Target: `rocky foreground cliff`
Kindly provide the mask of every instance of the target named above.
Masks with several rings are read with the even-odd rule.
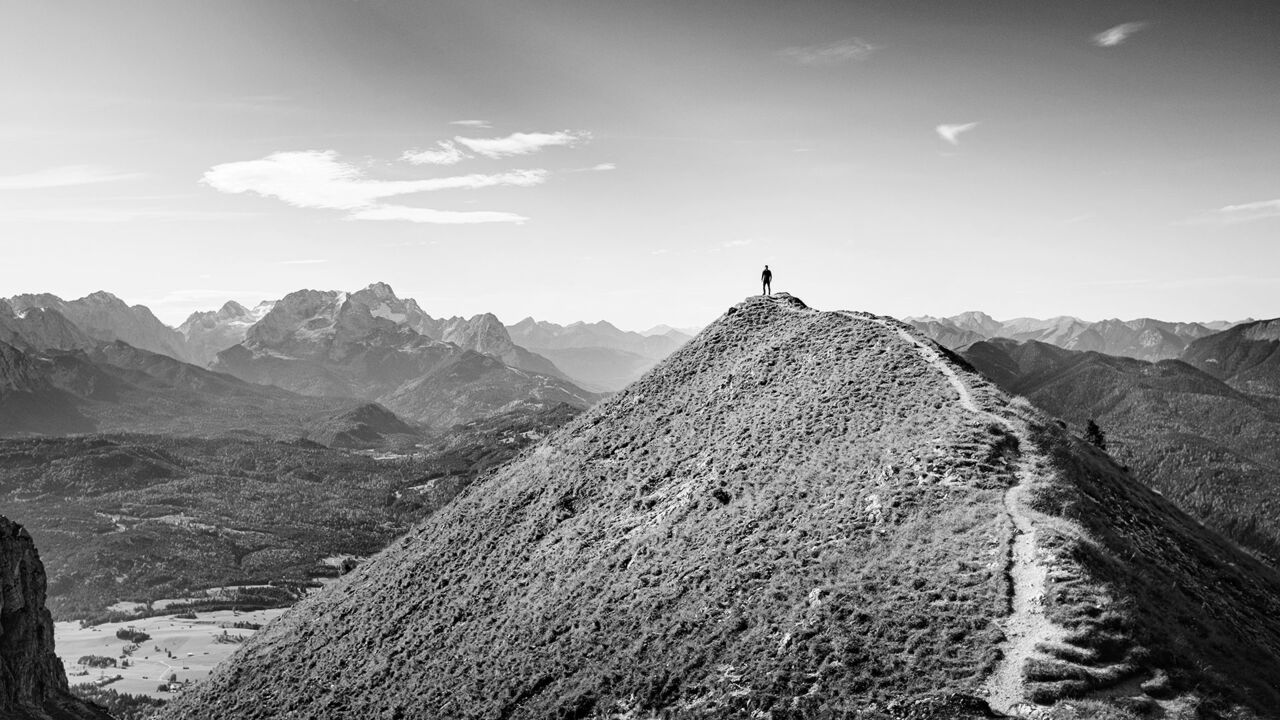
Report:
[[[1267,718],[1280,709],[1280,577],[1130,478],[1106,456],[1021,401],[1013,401],[945,351],[891,318],[813,310],[786,296],[742,302],[631,387],[595,406],[462,496],[380,554],[256,635],[209,679],[166,709],[167,718],[739,718],[978,718],[1000,713],[1029,717],[1126,717]]]
[[[71,696],[63,666],[54,652],[54,632],[52,618],[45,606],[46,580],[45,571],[29,534],[21,526],[0,515],[0,718],[7,720],[110,720],[106,713]]]

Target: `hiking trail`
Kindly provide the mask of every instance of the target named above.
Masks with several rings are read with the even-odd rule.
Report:
[[[1003,426],[1018,439],[1021,456],[1017,471],[1017,482],[1005,492],[1003,502],[1010,524],[1010,537],[1006,571],[1011,589],[1010,611],[1003,628],[1005,635],[1000,663],[986,682],[987,699],[993,710],[1009,713],[1015,717],[1035,717],[1039,708],[1025,699],[1024,668],[1028,660],[1044,654],[1038,650],[1038,644],[1059,641],[1063,633],[1045,614],[1047,567],[1037,561],[1035,527],[1030,511],[1021,499],[1034,475],[1034,458],[1027,455],[1031,445],[1025,430],[1010,420],[980,408],[969,389],[953,368],[934,347],[902,327],[896,327],[882,318],[842,311],[842,315],[853,319],[871,322],[896,331],[901,338],[915,346],[922,358],[943,375],[957,392],[961,406],[970,412]]]

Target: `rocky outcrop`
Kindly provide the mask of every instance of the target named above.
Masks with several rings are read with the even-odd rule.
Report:
[[[0,392],[33,392],[43,387],[38,370],[33,365],[27,355],[11,345],[0,342]]]
[[[63,666],[54,652],[54,637],[52,617],[45,606],[46,582],[45,571],[29,534],[17,524],[0,515],[0,716],[10,720],[68,720],[79,719],[110,720],[106,713],[71,696]]]

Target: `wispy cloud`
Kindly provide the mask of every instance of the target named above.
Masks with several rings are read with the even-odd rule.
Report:
[[[213,167],[204,174],[203,182],[217,190],[228,193],[250,192],[279,199],[294,206],[310,208],[353,209],[369,207],[382,198],[428,191],[451,189],[474,189],[504,185],[525,187],[540,184],[546,180],[547,172],[541,169],[517,170],[496,174],[479,174],[415,180],[369,180],[355,167],[337,160],[337,152],[320,151],[278,152],[260,160],[225,163]]]
[[[574,168],[561,171],[567,173],[577,173],[600,172],[612,171],[617,169],[617,164],[610,162],[606,162],[587,167]]]
[[[446,224],[470,224],[500,222],[521,224],[529,218],[513,213],[494,211],[446,211],[424,208],[389,205],[380,205],[350,213],[346,218],[350,220],[397,220],[421,223]]]
[[[590,139],[589,133],[578,131],[561,131],[550,133],[539,132],[525,133],[518,132],[505,137],[489,138],[474,138],[456,137],[455,141],[473,152],[489,158],[496,158],[533,153],[547,147],[558,146],[573,146]]]
[[[283,265],[306,265],[321,264],[329,262],[327,259],[298,259],[296,260],[286,260],[277,262],[276,264]]]
[[[962,124],[941,124],[936,126],[935,130],[940,137],[952,145],[959,145],[959,135],[976,127],[980,123],[976,122],[971,122]]]
[[[416,151],[407,151],[402,155],[402,159],[414,164],[451,165],[456,164],[467,157],[452,141],[438,141],[436,149],[432,149]]]
[[[1150,25],[1146,22],[1129,22],[1115,26],[1093,36],[1092,40],[1094,44],[1100,47],[1113,47],[1122,44],[1133,34],[1145,29]]]
[[[727,248],[744,247],[750,245],[753,241],[750,239],[737,239],[726,241],[721,243],[721,248]]]
[[[378,180],[367,178],[357,167],[338,161],[336,151],[277,152],[260,160],[225,163],[214,166],[204,173],[202,182],[221,192],[236,194],[249,192],[278,199],[295,207],[350,210],[349,219],[381,220],[394,219],[455,224],[461,222],[520,222],[525,218],[509,213],[455,213],[425,209],[381,205],[378,201],[384,198],[423,192],[456,189],[476,189],[500,186],[527,187],[544,183],[549,173],[541,169],[523,169],[494,174],[479,174],[412,180]],[[459,215],[466,215],[471,219],[461,220]]]
[[[868,59],[879,48],[857,37],[852,37],[830,43],[817,45],[789,47],[779,51],[777,55],[788,61],[807,66],[823,66]]]
[[[136,179],[144,176],[140,173],[124,172],[116,172],[102,167],[90,165],[71,165],[50,168],[30,173],[16,175],[0,176],[0,190],[23,190],[53,188],[75,186]]]
[[[453,120],[449,124],[458,126],[473,127],[477,128],[488,129],[492,127],[492,124],[488,121],[475,119]]]
[[[1184,222],[1190,224],[1235,224],[1255,221],[1272,218],[1280,218],[1280,199],[1227,205]]]

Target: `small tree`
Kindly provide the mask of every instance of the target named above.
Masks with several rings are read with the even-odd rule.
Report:
[[[1107,450],[1105,434],[1098,424],[1091,418],[1087,424],[1085,430],[1085,439],[1092,444],[1104,452]]]

